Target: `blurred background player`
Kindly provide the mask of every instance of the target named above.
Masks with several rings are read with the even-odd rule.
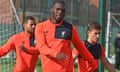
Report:
[[[120,32],[118,32],[117,37],[116,37],[114,45],[115,49],[115,68],[119,70],[120,70]]]
[[[21,49],[23,48],[35,50],[37,50],[35,47],[34,32],[36,24],[35,18],[31,16],[29,16],[25,17],[25,18],[23,26],[24,31],[14,35],[8,39],[7,43],[5,44],[1,47],[0,48],[0,57],[4,56],[5,55],[12,50],[14,50],[16,54],[16,64],[14,66],[13,72],[34,72],[35,67],[38,59],[38,55],[31,55],[27,53],[23,50]]]
[[[98,39],[99,41],[101,27],[99,23],[95,22],[90,22],[89,24],[88,22],[87,33],[87,38],[84,42],[83,40],[85,46],[86,46],[89,51],[93,56],[95,61],[96,61],[96,65],[98,66],[98,60],[100,59],[105,67],[107,68],[109,72],[115,72],[115,70],[111,64],[110,64],[105,56],[105,52],[103,46],[98,43]],[[77,58],[78,60],[78,72],[93,72],[95,71],[91,71],[91,65],[90,67],[88,61],[84,60],[84,58],[82,58],[78,51],[75,49],[73,51],[73,55],[74,59]]]

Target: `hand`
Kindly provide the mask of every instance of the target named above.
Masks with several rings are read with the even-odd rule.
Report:
[[[23,46],[18,47],[24,52],[26,52],[26,48]]]
[[[61,60],[66,60],[67,59],[67,55],[63,53],[60,52],[56,54],[56,59]]]
[[[99,71],[95,71],[93,72],[97,72]]]
[[[97,69],[95,70],[94,71],[94,72],[98,72],[98,69]]]

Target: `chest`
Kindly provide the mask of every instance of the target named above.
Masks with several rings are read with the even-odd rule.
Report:
[[[60,39],[71,40],[72,34],[72,25],[70,24],[64,23],[58,26],[54,25],[50,25],[46,27],[44,27],[44,33],[45,37],[49,39],[49,38],[56,39]]]
[[[26,48],[34,47],[35,45],[35,40],[33,38],[25,37],[21,37],[23,38],[16,39],[15,44],[16,49],[17,48],[20,48],[20,46],[24,46]]]
[[[101,46],[98,44],[94,45],[86,45],[86,46],[89,51],[94,57],[95,59],[99,59],[100,58],[101,50]]]

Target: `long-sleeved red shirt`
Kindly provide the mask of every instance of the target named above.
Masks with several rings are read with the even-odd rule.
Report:
[[[30,46],[30,41],[29,37],[31,37],[29,35],[24,33],[25,32],[21,32],[17,34],[12,36],[7,42],[8,43],[4,44],[1,48],[0,46],[0,57],[8,53],[9,51],[14,50],[15,50],[16,54],[16,65],[15,63],[13,71],[16,72],[34,72],[35,67],[37,62],[38,56],[39,55],[31,55],[21,50],[20,47],[23,46],[28,49],[36,49],[35,46]]]
[[[88,60],[90,62],[94,69],[96,68],[96,64],[95,66],[92,55],[90,54],[83,44],[80,39],[77,31],[74,25],[70,24],[66,22],[62,21],[61,22],[57,24],[53,24],[50,20],[51,19],[49,19],[45,21],[38,24],[37,24],[35,32],[36,43],[36,47],[39,48],[41,58],[42,68],[43,71],[41,72],[73,72],[73,62],[71,46],[71,42],[72,42],[76,49],[80,52],[81,56]],[[68,56],[67,60],[63,61],[61,59],[61,61],[56,59],[55,57],[58,52],[60,52],[64,53]]]
[[[78,56],[77,60],[78,59],[78,72],[95,72],[91,70],[92,67],[90,66],[87,60],[84,59],[85,58],[79,57],[79,52],[76,49],[73,49],[73,54],[74,56]],[[100,49],[96,48],[95,45],[91,45],[89,44],[89,48],[92,48],[91,50],[94,51],[94,53],[96,53],[96,55],[100,56],[98,58],[100,57],[101,58],[101,57],[105,57],[105,51],[104,51],[104,48],[101,46]],[[95,63],[96,63],[97,67],[98,68],[98,59],[94,59]],[[97,47],[99,47],[97,46]],[[95,51],[97,51],[95,52]],[[93,50],[92,49],[93,49]],[[99,52],[100,52],[100,53]]]

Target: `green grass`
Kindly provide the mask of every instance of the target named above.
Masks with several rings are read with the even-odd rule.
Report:
[[[75,70],[74,68],[75,72],[77,72],[78,68],[77,70],[77,64],[75,64],[74,66]],[[104,72],[108,72],[109,71],[104,68]],[[120,72],[120,70],[118,71],[115,72]]]
[[[37,65],[37,72],[42,72],[42,70],[40,65]],[[75,67],[75,72],[77,72],[77,67]],[[105,68],[104,71],[104,72],[108,72]],[[116,72],[120,72],[120,70],[118,71]]]
[[[37,72],[42,72],[41,66],[39,65],[37,65]]]
[[[41,65],[37,65],[37,72],[42,72]],[[0,65],[0,69],[3,69],[2,67],[4,66],[2,65]],[[8,67],[6,65],[5,69],[7,70]],[[104,72],[108,72],[105,68]],[[8,66],[11,68],[12,70],[12,66]],[[77,72],[77,68],[74,69],[76,69],[75,72]],[[118,71],[116,72],[120,72],[120,70]],[[0,70],[2,72],[4,71]],[[11,72],[13,71],[8,71]]]
[[[7,72],[9,71],[4,71],[7,70],[11,70],[9,72],[12,72],[13,65],[8,65],[9,63],[7,61],[6,63],[2,64],[4,63],[0,63],[0,72]],[[41,60],[38,60],[37,67],[37,72],[42,72],[40,61]],[[77,66],[75,66],[75,72],[77,72]],[[105,68],[104,71],[104,72],[108,72]],[[120,72],[120,70],[118,71],[116,72]]]

